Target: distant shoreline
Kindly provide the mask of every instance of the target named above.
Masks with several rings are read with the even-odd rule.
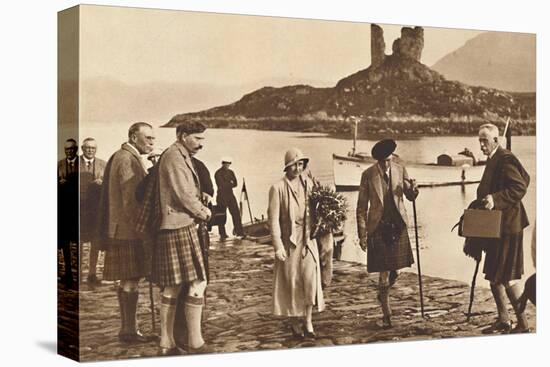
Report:
[[[379,122],[366,122],[358,127],[358,140],[365,136],[372,137],[394,136],[398,137],[417,138],[429,136],[476,136],[480,125],[490,122],[495,124],[504,130],[504,122],[485,121],[457,122],[444,121],[424,122],[381,121]],[[351,123],[340,121],[313,121],[291,120],[259,120],[233,121],[214,119],[195,119],[204,123],[210,128],[217,129],[242,129],[264,131],[272,131],[326,134],[332,138],[343,139],[350,139],[353,135]],[[514,124],[512,128],[512,134],[516,136],[536,136],[536,123],[532,121],[521,121]],[[175,127],[175,124],[164,124],[159,127]]]

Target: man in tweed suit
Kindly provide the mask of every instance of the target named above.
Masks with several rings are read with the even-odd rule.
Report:
[[[154,138],[152,126],[143,122],[133,123],[128,132],[128,142],[124,143],[118,151],[113,154],[107,163],[105,170],[100,202],[99,234],[102,247],[106,252],[103,280],[120,280],[120,287],[117,291],[121,316],[121,329],[119,335],[119,341],[127,343],[149,342],[152,338],[143,336],[136,326],[136,312],[138,301],[138,286],[139,280],[150,273],[150,262],[147,249],[135,229],[139,206],[136,197],[136,188],[146,175],[147,171],[141,155],[150,153],[153,149]]]
[[[100,196],[106,162],[96,157],[97,145],[95,138],[90,137],[83,140],[81,148],[82,152],[79,163],[80,185],[80,243],[90,242],[89,259],[89,269],[87,279],[88,285],[93,286],[101,283],[96,276],[96,268],[99,252],[96,239],[94,237],[96,230],[96,224],[95,219]]]
[[[498,317],[493,324],[482,330],[483,334],[504,333],[520,333],[529,332],[528,322],[525,315],[519,306],[518,300],[520,295],[519,284],[513,284],[523,276],[523,229],[529,225],[526,212],[521,200],[526,193],[530,181],[530,177],[516,157],[509,151],[500,147],[498,140],[499,132],[497,127],[491,123],[480,126],[479,133],[479,141],[482,152],[488,157],[482,178],[477,190],[477,199],[485,209],[502,211],[502,233],[500,239],[485,239],[481,240],[486,250],[484,268],[485,278],[490,281],[490,285],[497,309]],[[506,296],[515,310],[518,325],[513,329],[508,313],[506,302]]]
[[[414,180],[410,180],[405,167],[393,161],[393,153],[396,148],[396,142],[391,139],[385,139],[376,143],[372,150],[372,157],[378,161],[362,173],[356,212],[358,232],[361,248],[367,251],[367,269],[369,273],[374,272],[379,272],[378,298],[383,312],[382,327],[387,328],[391,327],[391,308],[389,302],[389,292],[397,277],[397,270],[413,265],[413,256],[407,229],[407,215],[404,204],[403,196],[412,201],[418,196],[418,190]]]
[[[161,297],[160,313],[161,319],[161,335],[159,355],[171,355],[180,354],[174,338],[176,306],[179,293],[184,288],[187,292],[184,307],[185,320],[188,333],[187,350],[191,353],[206,349],[201,330],[201,317],[207,280],[205,262],[200,244],[197,221],[208,221],[211,213],[201,200],[201,191],[199,178],[192,161],[192,156],[202,148],[205,126],[198,122],[186,121],[176,128],[177,141],[165,151],[160,160],[158,173],[159,187],[159,198],[161,218],[153,254],[152,280],[163,289]]]

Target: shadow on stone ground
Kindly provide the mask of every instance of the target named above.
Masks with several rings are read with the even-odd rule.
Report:
[[[313,316],[317,338],[313,340],[298,340],[292,336],[286,320],[271,315],[272,269],[272,250],[270,246],[243,240],[231,240],[223,242],[213,242],[210,251],[211,282],[208,288],[203,321],[204,338],[215,352],[232,352],[379,342],[384,341],[419,340],[482,335],[481,329],[495,320],[496,312],[490,291],[480,287],[476,289],[473,313],[468,324],[466,318],[469,296],[469,285],[456,281],[424,276],[423,281],[425,308],[425,319],[420,316],[417,275],[403,271],[390,296],[394,316],[392,320],[394,327],[387,330],[380,328],[381,311],[376,296],[377,274],[367,274],[365,267],[357,264],[335,261],[333,283],[324,290],[326,310]],[[155,342],[130,346],[120,344],[117,337],[120,326],[118,304],[113,283],[102,285],[93,289],[81,280],[80,287],[80,355],[82,361],[106,360],[156,356],[158,346]],[[141,329],[148,334],[152,332],[148,281],[141,281],[138,314]],[[159,334],[159,289],[153,286],[155,305],[156,333]],[[60,294],[60,305],[65,300],[75,302],[77,292],[62,290]],[[87,259],[88,245],[84,244],[83,249],[82,280],[87,274]],[[528,305],[527,314],[531,326],[535,327],[535,307]],[[101,278],[103,259],[99,258],[98,277]],[[68,323],[65,329],[70,334],[73,323]]]

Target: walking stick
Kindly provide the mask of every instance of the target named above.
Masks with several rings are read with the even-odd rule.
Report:
[[[413,206],[413,211],[415,231],[416,247],[417,261],[418,277],[419,283],[420,295],[421,313],[423,319],[424,317],[424,308],[423,295],[422,280],[421,273],[420,254],[417,219],[416,204],[416,199],[412,200]]]
[[[474,289],[475,291],[476,280],[479,268],[480,261],[476,259],[476,265],[471,285],[470,297],[468,311],[467,318],[467,322],[469,322],[471,314],[472,307],[474,299]]]
[[[151,280],[149,280],[149,289],[150,305],[151,309],[152,325],[152,333],[154,333],[156,328],[155,317],[154,301],[153,292],[153,288]]]

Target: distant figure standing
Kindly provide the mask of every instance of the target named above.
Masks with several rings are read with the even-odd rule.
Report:
[[[489,282],[498,312],[498,318],[493,324],[481,331],[485,334],[502,333],[518,333],[529,332],[528,322],[518,303],[520,289],[513,281],[521,279],[524,270],[523,265],[523,230],[529,223],[525,209],[521,201],[527,191],[530,178],[518,159],[509,151],[501,147],[498,141],[499,133],[498,128],[492,124],[483,124],[479,130],[479,142],[481,150],[487,157],[487,163],[477,190],[477,200],[488,210],[502,210],[502,233],[499,239],[479,239],[486,250],[485,261],[483,270],[485,277]],[[509,318],[506,302],[506,296],[514,308],[517,319],[517,326],[512,329],[512,323]]]
[[[80,157],[79,167],[80,177],[80,243],[90,242],[89,259],[89,270],[87,278],[87,283],[92,286],[101,284],[96,275],[96,268],[99,252],[95,236],[97,225],[96,221],[98,204],[100,199],[101,190],[106,162],[96,157],[97,145],[95,138],[88,137],[82,143],[82,150],[83,154]]]
[[[377,297],[383,312],[382,327],[387,328],[392,327],[391,320],[392,313],[389,301],[389,292],[391,287],[396,281],[399,269],[412,266],[414,260],[407,229],[407,215],[404,204],[403,195],[412,202],[417,197],[418,190],[414,181],[409,179],[408,174],[404,166],[392,161],[392,155],[396,148],[396,142],[391,139],[385,139],[376,143],[372,149],[372,157],[378,161],[363,172],[360,185],[356,213],[358,234],[360,241],[361,248],[367,251],[367,269],[369,273],[374,272],[379,272],[379,281]]]
[[[241,216],[236,199],[233,193],[233,188],[237,187],[238,181],[233,171],[229,168],[232,162],[231,158],[225,156],[222,160],[222,167],[215,172],[215,179],[217,187],[217,206],[223,211],[228,208],[232,218],[234,229],[234,233],[236,236],[243,237],[244,233],[241,220]],[[220,239],[223,240],[228,237],[225,229],[225,225],[221,224],[220,223],[219,228]]]
[[[108,280],[120,280],[120,286],[117,291],[121,318],[121,329],[119,333],[119,341],[126,343],[136,343],[152,341],[151,337],[143,336],[137,326],[136,314],[138,302],[138,287],[140,279],[150,274],[150,254],[139,234],[135,229],[139,210],[139,206],[136,196],[136,189],[147,173],[146,164],[140,155],[152,152],[155,137],[151,125],[144,122],[137,122],[130,126],[128,133],[128,141],[122,145],[120,149],[113,154],[107,163],[104,174],[104,182],[102,188],[99,210],[100,217],[98,230],[102,247],[106,252],[103,279]]]
[[[63,282],[67,287],[72,288],[74,284],[72,273],[72,259],[70,247],[72,243],[78,243],[78,159],[77,155],[78,149],[77,142],[73,139],[69,139],[65,141],[64,151],[66,157],[58,162],[57,170],[58,174],[58,248],[62,249],[64,261],[64,270]]]

